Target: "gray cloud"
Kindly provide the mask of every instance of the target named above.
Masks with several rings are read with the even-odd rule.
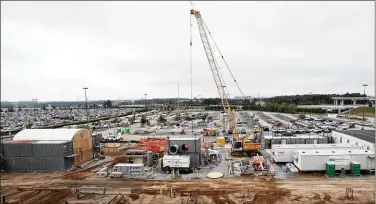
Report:
[[[89,86],[88,94],[90,99],[142,98],[145,92],[150,97],[177,97],[177,84],[180,84],[181,97],[190,97],[189,44],[190,2],[1,2],[1,25],[2,29],[1,42],[1,100],[30,100],[35,97],[41,100],[75,100],[84,98],[82,87]],[[202,13],[203,17],[245,94],[254,96],[258,94],[266,96],[310,93],[331,93],[362,92],[361,83],[368,83],[367,93],[374,93],[374,2],[228,2],[193,2]],[[193,18],[193,96],[215,97],[218,95],[202,46],[195,20]],[[231,97],[241,95],[227,70],[220,61],[222,71]]]

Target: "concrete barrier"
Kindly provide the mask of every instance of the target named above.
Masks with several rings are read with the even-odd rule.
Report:
[[[105,188],[101,187],[80,187],[78,188],[80,193],[95,194],[104,194],[105,190]]]
[[[131,188],[106,188],[105,190],[105,194],[108,195],[115,195],[119,194],[126,195],[130,195],[131,193]]]

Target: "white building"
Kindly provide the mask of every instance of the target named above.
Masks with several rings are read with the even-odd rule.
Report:
[[[375,151],[374,142],[375,144],[375,130],[337,130],[332,132],[333,140],[334,138],[335,143],[342,143],[353,144],[360,147],[373,152]]]

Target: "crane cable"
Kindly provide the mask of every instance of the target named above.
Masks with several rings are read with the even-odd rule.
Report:
[[[192,15],[190,14],[189,13],[190,17],[190,78],[191,94],[191,107],[193,104],[193,76],[192,72],[193,74],[192,67]],[[193,125],[193,121],[192,119],[191,126],[191,131],[192,137],[194,132]],[[193,3],[190,1],[192,9],[193,9]]]
[[[209,29],[201,15],[201,17],[205,27],[206,28],[214,43],[216,48],[221,56],[221,57],[223,60],[225,64],[233,79],[237,86],[243,97],[244,99],[244,95],[238,83],[229,67],[225,59],[222,54],[213,37]]]

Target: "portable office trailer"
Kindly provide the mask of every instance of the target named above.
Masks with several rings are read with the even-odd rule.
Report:
[[[308,135],[288,136],[264,136],[265,145],[265,149],[271,149],[273,144],[327,144],[334,143],[334,141],[331,136],[320,136],[316,135]]]
[[[306,150],[310,149],[321,150],[329,150],[350,149],[362,149],[359,147],[354,145],[346,144],[294,144],[278,145],[274,144],[273,146],[272,144],[272,157],[275,163],[284,162],[293,162],[294,160],[294,152],[297,150]]]
[[[325,171],[326,167],[326,162],[333,162],[335,166],[336,170],[340,170],[343,168],[346,170],[350,170],[350,162],[353,161],[359,162],[361,170],[365,170],[374,169],[375,164],[372,158],[374,153],[367,150],[359,149],[352,149],[330,150],[317,150],[311,149],[309,150],[296,150],[294,153],[294,165],[301,171]]]

